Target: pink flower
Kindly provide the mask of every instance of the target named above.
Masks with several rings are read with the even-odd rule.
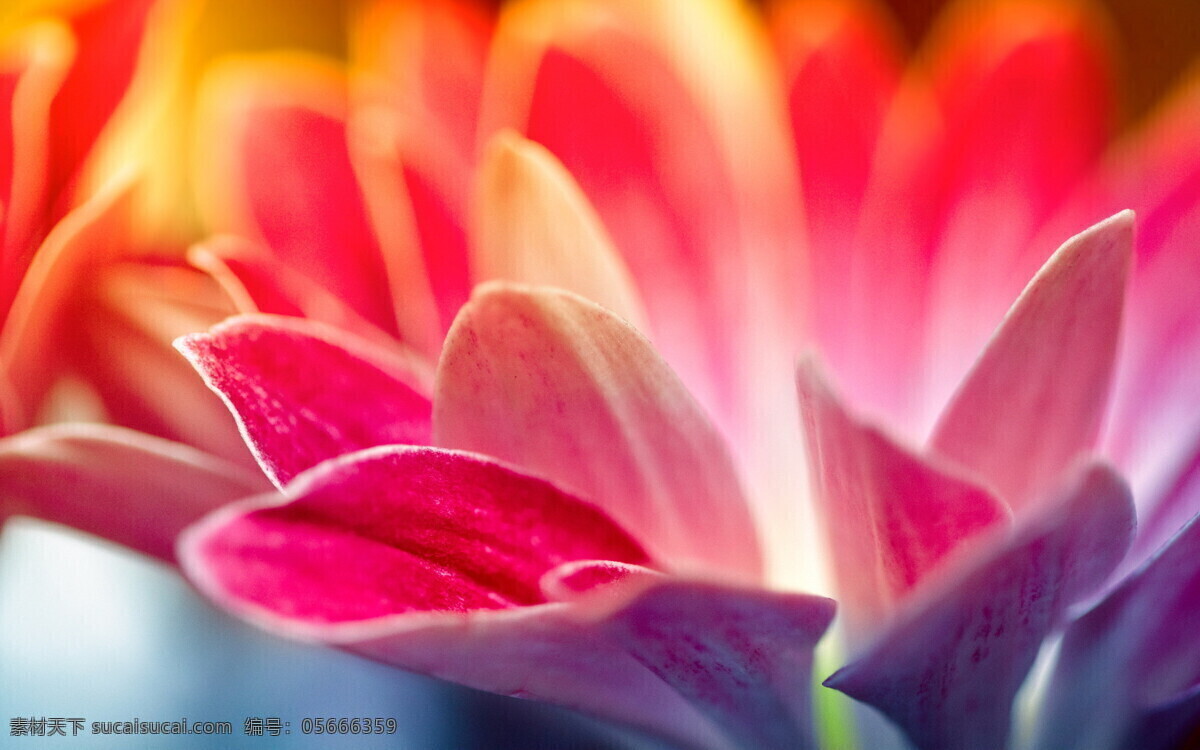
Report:
[[[233,62],[210,80],[200,185],[202,214],[221,236],[191,252],[245,314],[178,345],[231,410],[265,474],[281,490],[221,508],[183,534],[181,564],[198,587],[222,606],[266,627],[484,689],[565,703],[702,747],[812,746],[808,682],[813,648],[833,614],[828,600],[782,591],[805,564],[795,467],[805,452],[846,628],[848,663],[825,683],[879,710],[918,748],[1005,746],[1018,691],[1047,640],[1065,632],[1031,747],[1169,747],[1197,724],[1200,659],[1186,634],[1199,614],[1195,486],[1197,307],[1185,289],[1195,276],[1198,156],[1194,91],[1108,155],[1111,63],[1095,19],[1082,5],[1006,0],[950,16],[918,62],[905,66],[873,12],[852,2],[775,4],[768,14],[782,65],[772,62],[759,20],[734,3],[515,3],[493,21],[464,3],[373,4],[355,29],[355,74],[304,58]],[[198,453],[134,435],[88,436],[61,429],[9,439],[0,464],[30,511],[68,520],[165,557],[175,535],[203,512],[249,492],[255,480]],[[75,507],[45,475],[46,463],[116,504],[172,497],[137,531]],[[791,360],[802,352],[805,305],[829,379],[813,357],[802,358],[797,378],[804,445],[795,427]],[[1134,480],[1132,493],[1096,453],[1105,453]],[[864,744],[895,742],[863,720]],[[1091,710],[1104,713],[1090,733],[1074,730]],[[1135,499],[1148,526],[1134,539]]]

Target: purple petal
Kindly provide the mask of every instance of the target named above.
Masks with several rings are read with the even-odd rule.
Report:
[[[1101,584],[1127,550],[1134,524],[1132,503],[1123,482],[1106,468],[1094,467],[1082,475],[1068,490],[1010,539],[1003,540],[976,564],[971,564],[919,595],[920,601],[866,653],[827,680],[825,684],[873,706],[892,719],[920,750],[975,750],[1004,747],[1009,730],[1013,698],[1034,661],[1045,637],[1059,624],[1068,606]]]
[[[1061,654],[1047,697],[1040,735],[1043,747],[1091,749],[1122,746],[1113,742],[1152,711],[1186,703],[1186,694],[1200,687],[1200,556],[1200,514],[1171,541],[1094,608],[1069,627],[1064,638]]]

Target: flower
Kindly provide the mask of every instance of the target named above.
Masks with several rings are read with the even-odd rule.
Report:
[[[1034,747],[1171,746],[1196,726],[1196,658],[1185,634],[1197,607],[1194,379],[1196,305],[1179,290],[1194,269],[1195,92],[1108,156],[1108,46],[1086,5],[998,0],[951,15],[920,62],[903,71],[876,16],[856,3],[787,3],[768,11],[783,64],[775,68],[757,21],[733,3],[680,4],[514,3],[496,22],[460,3],[372,4],[355,38],[361,76],[300,59],[234,63],[211,81],[201,207],[213,229],[243,236],[199,245],[191,254],[248,314],[179,345],[231,409],[265,473],[284,491],[223,508],[186,533],[180,555],[194,582],[220,604],[261,624],[488,689],[565,702],[702,746],[810,745],[806,674],[830,607],[818,598],[756,589],[766,581],[785,586],[797,561],[791,466],[806,451],[848,636],[848,663],[825,683],[879,710],[918,748],[1005,745],[1018,691],[1048,638],[1065,635],[1027,743]],[[136,545],[163,555],[178,529],[239,491],[209,459],[136,437],[85,444],[68,468],[113,498],[143,504],[162,487],[135,486],[96,459],[110,450],[153,461],[152,486],[178,472],[193,479]],[[799,445],[787,376],[800,341],[801,297],[811,297],[814,338],[852,412],[809,358],[797,377],[806,444]],[[7,455],[35,512],[60,494],[33,477],[62,432],[10,441]],[[1103,449],[1132,478],[1134,491],[1092,455],[1107,417]],[[811,239],[809,283],[798,260],[802,205]],[[1097,707],[1106,717],[1091,734],[1072,730]],[[1117,348],[1129,284],[1129,346]],[[878,728],[862,718],[863,742],[884,747]],[[1097,674],[1124,680],[1119,691],[1092,688]],[[737,465],[745,468],[754,515],[742,501]],[[1134,538],[1134,499],[1150,523]],[[475,169],[474,131],[488,141]],[[753,517],[769,558],[764,577]],[[106,519],[77,521],[113,536]]]

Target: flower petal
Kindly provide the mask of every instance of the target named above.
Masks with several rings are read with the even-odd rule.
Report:
[[[196,564],[203,560],[202,586],[228,600],[238,600],[237,611],[280,616],[319,626],[414,612],[458,612],[527,606],[545,602],[538,582],[547,571],[571,560],[600,558],[636,564],[649,562],[638,544],[597,509],[562,492],[546,482],[521,475],[481,457],[423,447],[383,446],[324,463],[285,487],[286,503],[273,496],[250,501],[210,518],[184,542]]]
[[[884,118],[900,79],[902,56],[896,26],[881,7],[868,0],[787,0],[768,4],[768,20],[783,67],[789,108],[803,186],[804,207],[811,243],[815,327],[826,331],[844,311],[851,256],[847,251],[857,229],[862,202]]]
[[[1116,741],[1159,708],[1166,708],[1200,688],[1200,642],[1194,636],[1200,626],[1200,516],[1196,516],[1145,565],[1127,578],[1099,604],[1067,629],[1057,666],[1048,690],[1039,735],[1043,748],[1113,748],[1126,746]],[[1189,710],[1195,715],[1196,708],[1194,696]],[[1192,494],[1200,493],[1200,486],[1192,485]]]
[[[200,205],[211,229],[252,238],[271,249],[283,264],[329,289],[365,319],[389,332],[396,332],[385,271],[349,157],[346,132],[346,83],[333,66],[303,57],[279,57],[228,63],[210,73],[201,96],[198,131],[203,137],[197,158]]]
[[[49,178],[52,200],[67,197],[59,193],[71,190],[71,184],[96,140],[123,98],[134,76],[145,30],[158,0],[106,0],[91,5],[69,19],[72,32],[77,41],[74,61],[51,107],[49,135],[52,146]]]
[[[0,518],[11,515],[28,515],[75,527],[171,562],[176,536],[184,527],[220,506],[264,489],[265,482],[259,476],[185,446],[117,427],[94,425],[59,425],[34,429],[0,440]]]
[[[752,339],[743,335],[746,326],[787,325],[780,337],[795,340],[798,314],[791,316],[801,279],[797,189],[782,103],[775,92],[767,47],[748,8],[726,0],[618,2],[544,0],[508,5],[500,15],[484,96],[481,133],[511,128],[546,147],[578,182],[629,265],[644,302],[656,345],[701,401],[725,425],[741,402],[738,366],[749,359],[742,350]]]
[[[369,340],[389,346],[396,346],[395,338],[366,320],[317,282],[282,264],[267,250],[242,239],[229,236],[217,236],[189,249],[187,258],[191,264],[207,273],[218,282],[240,313],[262,313],[304,318],[337,327]]]
[[[1017,0],[992,0],[988,2],[961,2],[951,7],[933,31],[923,61],[945,117],[945,131],[940,148],[943,196],[936,236],[929,319],[928,406],[938,407],[948,397],[1026,282],[1038,269],[1050,247],[1031,243],[1039,227],[1091,169],[1110,138],[1115,112],[1112,52],[1104,20],[1090,4]]]
[[[1009,514],[1004,504],[985,490],[939,466],[937,462],[915,455],[898,446],[877,429],[861,424],[849,415],[824,383],[813,361],[801,362],[797,374],[802,419],[818,508],[822,513],[844,615],[853,639],[878,631],[894,611],[895,606],[949,557],[989,529],[1006,527]]]
[[[475,153],[478,114],[492,20],[482,4],[465,0],[435,0],[418,3],[396,3],[389,0],[375,0],[367,4],[353,23],[352,54],[357,64],[386,81],[379,91],[384,98],[383,103],[407,117],[426,123],[449,142],[462,158],[469,159]]]
[[[670,579],[637,566],[648,562],[644,551],[601,511],[543,482],[468,453],[387,445],[324,463],[285,488],[289,500],[254,500],[217,512],[185,534],[180,547],[185,569],[202,590],[224,606],[275,631],[334,644],[395,665],[492,691],[556,702],[651,729],[690,747],[791,747],[808,732],[807,711],[812,647],[832,617],[832,602],[815,597],[754,591]],[[541,603],[540,580],[575,559],[597,566],[599,560],[625,561],[629,576],[574,598],[571,604]],[[723,713],[714,726],[696,707]],[[769,726],[748,726],[755,719],[768,720]]]
[[[4,403],[3,428],[8,433],[31,426],[37,410],[63,361],[66,349],[59,338],[63,328],[65,312],[71,308],[80,288],[103,263],[128,251],[132,244],[134,214],[130,181],[114,181],[58,223],[39,248],[18,289],[0,335],[0,381],[5,381],[20,399]]]
[[[941,416],[930,443],[932,449],[985,477],[1018,512],[1092,446],[1100,427],[1113,370],[1133,241],[1133,214],[1126,211],[1070,239],[1054,254],[1018,299]]]
[[[727,590],[715,585],[684,582],[669,582],[653,587],[627,604],[605,623],[605,628],[631,655],[715,721],[744,748],[817,748],[812,729],[810,676],[813,664],[813,650],[834,616],[834,602],[819,597]]]
[[[431,402],[418,389],[421,375],[413,364],[349,334],[308,321],[269,316],[239,316],[217,326],[210,333],[185,336],[175,343],[213,390],[224,399],[237,420],[247,442],[268,477],[279,486],[321,461],[364,448],[393,443],[428,444],[430,435]]]
[[[74,41],[64,24],[41,21],[22,29],[6,40],[0,54],[0,125],[0,214],[3,218],[3,254],[0,263],[0,314],[6,313],[22,276],[31,259],[35,235],[48,219],[50,150],[48,133],[51,106],[75,54]]]
[[[626,267],[585,196],[558,160],[542,147],[507,130],[493,138],[480,171],[478,232],[472,266],[477,281],[500,279],[522,283],[560,287],[591,300],[617,314],[641,330],[646,330],[640,303]]]
[[[478,289],[451,329],[439,366],[434,404],[435,441],[438,445],[482,452],[557,481],[599,504],[620,523],[635,532],[659,558],[684,563],[704,563],[742,575],[759,576],[761,562],[754,528],[726,447],[675,376],[645,340],[621,320],[600,307],[567,292],[511,286],[493,282]]]
[[[1194,303],[1193,282],[1200,274],[1200,173],[1200,75],[1195,75],[1147,123],[1111,154],[1099,176],[1080,202],[1089,216],[1112,207],[1131,207],[1138,212],[1138,246],[1128,305],[1128,316],[1106,445],[1130,476],[1138,502],[1152,512],[1190,455],[1188,449],[1200,439],[1200,381],[1191,375],[1200,368],[1200,308]]]
[[[208,328],[231,313],[212,281],[193,270],[169,263],[126,262],[109,264],[87,276],[88,288],[77,293],[73,309],[87,312],[70,316],[64,332],[68,345],[63,353],[67,364],[86,381],[100,401],[108,421],[191,446],[256,472],[257,468],[226,407],[196,376],[192,368],[170,346],[179,335]]]
[[[879,709],[901,727],[916,747],[925,750],[1004,748],[1009,731],[1013,699],[1047,635],[1060,624],[1069,606],[1097,588],[1121,559],[1132,537],[1134,518],[1131,500],[1121,480],[1104,467],[1092,467],[1072,480],[1066,491],[1011,539],[1003,540],[973,565],[958,568],[954,575],[927,590],[920,601],[861,657],[829,678],[825,684]]]

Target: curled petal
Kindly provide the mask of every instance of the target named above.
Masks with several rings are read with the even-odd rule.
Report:
[[[1013,700],[1047,635],[1062,623],[1068,607],[1100,586],[1125,553],[1133,534],[1134,514],[1128,491],[1117,476],[1104,467],[1092,467],[1074,479],[1063,493],[1010,539],[1001,540],[979,558],[926,590],[910,610],[862,656],[829,678],[825,684],[871,705],[892,719],[920,750],[1005,748],[1010,726]]]
[[[934,451],[975,471],[993,485],[1018,512],[1093,445],[1101,424],[1113,371],[1133,242],[1133,214],[1125,211],[1069,240],[1055,253],[1020,296],[940,418],[929,444]]]
[[[645,331],[641,306],[627,269],[585,196],[557,159],[542,147],[508,131],[496,135],[484,159],[479,178],[479,220],[473,268],[477,280],[499,279],[523,283],[561,287],[600,304]]]
[[[270,498],[249,501],[215,513],[183,536],[180,553],[192,581],[220,604],[272,630],[337,645],[395,665],[497,692],[551,701],[651,729],[685,745],[706,748],[795,747],[794,739],[808,732],[806,711],[811,649],[833,615],[830,601],[675,580],[641,567],[650,561],[639,545],[599,510],[543,482],[469,453],[387,445],[321,464],[285,488],[286,502]],[[573,596],[570,603],[546,603],[540,587],[550,574],[567,581],[598,567],[621,568],[625,573]],[[704,714],[710,710],[724,714],[714,724]],[[768,726],[747,726],[755,718]]]
[[[425,444],[429,443],[431,404],[420,388],[420,370],[412,364],[368,342],[354,339],[350,334],[299,319],[258,315],[237,317],[215,327],[210,333],[185,336],[175,343],[209,385],[225,400],[264,471],[279,486],[321,461],[364,448],[387,444]]]
[[[383,617],[408,612],[462,612],[544,604],[538,581],[547,571],[571,560],[599,558],[637,564],[650,562],[638,544],[597,510],[542,481],[526,477],[479,457],[429,448],[384,446],[323,464],[286,486],[287,503],[272,496],[251,501],[210,518],[183,543],[196,564],[204,564],[201,585],[227,603],[237,601],[237,611],[319,625]]]
[[[191,448],[121,428],[95,425],[59,425],[34,429],[0,440],[0,516],[27,515],[66,524],[171,562],[177,535],[187,526],[215,508],[266,488],[260,476],[206,455]]]
[[[848,413],[824,383],[813,361],[804,361],[798,369],[797,380],[810,467],[834,562],[833,568],[852,636],[878,631],[898,603],[953,554],[989,529],[1006,527],[1010,514],[1004,504],[984,489],[929,460],[906,451],[876,429],[859,423]]]
[[[726,446],[682,385],[645,339],[605,309],[567,292],[511,286],[495,282],[479,287],[450,332],[438,369],[434,408],[436,444],[485,453],[556,481],[599,504],[619,522],[637,533],[657,556],[684,564],[701,563],[757,578],[761,564],[755,531]]]
[[[60,338],[65,324],[64,314],[79,297],[80,289],[103,263],[118,257],[132,246],[134,211],[131,196],[133,185],[130,180],[119,180],[111,183],[60,221],[39,248],[17,291],[0,336],[0,381],[5,381],[19,399],[4,404],[6,410],[3,417],[5,431],[13,432],[31,425],[37,408],[54,378],[46,376],[62,364],[66,351]]]

